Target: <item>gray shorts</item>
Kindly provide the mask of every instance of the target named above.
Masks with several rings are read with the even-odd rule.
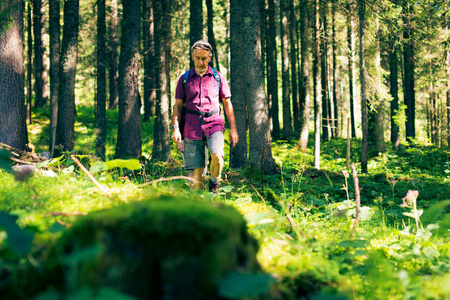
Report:
[[[184,141],[184,150],[183,157],[185,165],[185,170],[191,170],[199,168],[204,168],[207,164],[206,148],[210,149],[209,150],[209,156],[213,153],[220,154],[224,157],[224,135],[223,131],[217,131],[212,134],[209,138],[204,137],[202,140],[192,140],[185,138]]]

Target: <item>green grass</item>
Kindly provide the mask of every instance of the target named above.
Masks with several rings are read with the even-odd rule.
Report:
[[[17,224],[35,233],[32,251],[38,251],[59,234],[52,229],[71,225],[79,213],[86,213],[144,199],[148,195],[183,195],[204,201],[220,202],[235,207],[246,217],[250,233],[257,238],[260,244],[258,259],[263,268],[277,279],[281,295],[286,299],[439,299],[450,298],[450,230],[450,217],[449,150],[426,147],[388,149],[386,153],[371,155],[368,174],[358,174],[363,209],[358,228],[354,228],[355,191],[351,176],[346,181],[342,172],[345,168],[346,144],[345,139],[335,139],[321,145],[321,170],[314,169],[312,145],[306,153],[300,153],[295,140],[272,142],[273,156],[280,168],[279,174],[265,176],[263,181],[258,170],[230,170],[226,164],[219,195],[191,191],[184,180],[175,180],[143,186],[137,185],[162,177],[185,175],[180,155],[172,148],[172,161],[168,163],[150,162],[154,122],[142,123],[144,167],[121,176],[116,169],[93,173],[95,177],[114,197],[106,197],[76,166],[73,171],[53,178],[37,175],[24,182],[17,182],[11,174],[0,171],[0,210],[18,216]],[[94,154],[95,135],[92,127],[95,123],[93,107],[78,107],[76,130],[76,152],[80,154]],[[33,117],[39,121],[29,126],[30,138],[38,153],[46,150],[48,123],[44,121],[46,114],[42,110]],[[3,264],[11,272],[20,267],[23,260],[10,244],[5,233],[0,231],[0,272]],[[117,111],[108,111],[107,157],[111,160],[114,156],[117,119]],[[418,190],[417,207],[424,212],[418,221],[403,214],[411,213],[411,209],[400,207],[409,190]],[[359,162],[360,141],[354,140],[352,144],[352,162]],[[66,157],[59,168],[51,167],[55,172],[75,165]],[[95,159],[88,157],[81,161],[88,167],[97,164]]]

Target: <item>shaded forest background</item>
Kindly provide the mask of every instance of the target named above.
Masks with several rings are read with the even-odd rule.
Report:
[[[30,1],[8,0],[1,3],[0,74],[3,82],[0,88],[0,142],[24,150],[29,140],[25,123],[49,122],[48,145],[37,145],[54,156],[64,151],[77,150],[74,141],[77,107],[95,105],[96,145],[92,149],[100,158],[142,156],[142,122],[155,121],[151,154],[153,160],[170,161],[169,120],[174,99],[173,94],[178,77],[191,66],[189,48],[194,41],[206,38],[212,45],[215,53],[211,63],[230,80],[240,136],[244,137],[236,147],[230,150],[230,167],[241,167],[247,164],[259,167],[261,154],[266,150],[264,170],[269,173],[275,170],[270,147],[270,140],[297,139],[301,151],[314,146],[316,168],[320,168],[320,143],[335,137],[348,137],[362,139],[361,170],[367,172],[367,158],[386,150],[386,141],[396,148],[401,144],[429,144],[439,147],[450,145],[450,63],[448,25],[449,1],[355,1],[279,0],[248,1],[106,0],[34,0]],[[115,151],[105,149],[107,129],[107,109],[120,110]],[[43,108],[48,111],[48,119],[32,120],[31,111]]]

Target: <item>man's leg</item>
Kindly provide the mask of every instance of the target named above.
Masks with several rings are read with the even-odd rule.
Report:
[[[221,175],[224,163],[224,149],[223,151],[224,145],[224,141],[223,132],[219,131],[212,134],[207,140],[211,160],[210,165],[211,178],[209,186],[210,191],[216,192],[219,186],[219,182]]]
[[[188,176],[194,179],[195,181],[192,186],[196,189],[204,189],[204,172],[206,164],[206,152],[205,144],[203,140],[193,140],[185,139],[184,146],[184,155],[185,169],[188,170]]]
[[[188,173],[188,177],[190,177],[194,179],[195,180],[192,186],[193,186],[195,190],[204,189],[205,185],[204,184],[204,169],[206,168],[196,168]]]

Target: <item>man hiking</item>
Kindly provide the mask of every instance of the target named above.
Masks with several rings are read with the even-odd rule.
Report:
[[[219,102],[223,102],[223,108],[230,124],[230,144],[233,148],[238,143],[238,136],[233,108],[230,98],[231,94],[229,86],[224,76],[212,68],[208,64],[212,57],[212,47],[208,42],[199,40],[191,48],[191,55],[194,62],[194,67],[181,76],[178,82],[175,95],[176,101],[173,111],[172,120],[172,132],[171,139],[177,143],[177,149],[184,153],[183,157],[188,176],[194,179],[194,185],[196,189],[204,189],[204,182],[205,168],[207,164],[206,155],[206,146],[209,150],[210,174],[209,191],[216,193],[219,187],[219,183],[224,163],[224,134],[225,128]],[[181,142],[184,137],[184,143]]]

